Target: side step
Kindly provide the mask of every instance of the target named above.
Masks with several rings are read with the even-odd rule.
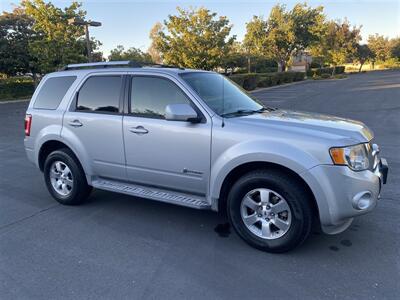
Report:
[[[97,179],[92,181],[93,187],[104,190],[115,192],[122,193],[133,196],[145,198],[168,203],[199,209],[211,209],[211,207],[206,201],[204,197],[188,194],[157,188],[138,185],[122,182],[111,180],[101,179]]]

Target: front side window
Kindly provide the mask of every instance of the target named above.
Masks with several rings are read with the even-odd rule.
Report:
[[[157,77],[135,76],[132,78],[131,93],[131,104],[130,113],[131,113],[137,116],[164,119],[166,106],[170,104],[190,104],[190,101],[180,88],[170,80]]]
[[[76,76],[62,76],[60,77],[55,77],[47,79],[44,83],[39,92],[34,104],[34,108],[41,109],[55,109],[58,107],[66,93],[76,79]]]
[[[224,76],[216,73],[206,72],[189,72],[180,74],[180,75],[192,88],[213,111],[220,115],[228,115],[232,113],[240,111],[247,112],[258,111],[264,107],[260,104],[248,94],[231,81]]]
[[[120,92],[121,92],[122,78],[121,76],[94,76],[87,79],[78,93],[76,109],[77,111],[92,112],[108,112],[115,113],[119,112]]]

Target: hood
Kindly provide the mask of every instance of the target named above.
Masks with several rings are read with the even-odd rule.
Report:
[[[267,111],[263,113],[250,115],[236,118],[237,122],[242,122],[248,125],[263,126],[263,125],[278,126],[283,130],[294,130],[298,132],[305,132],[317,134],[320,136],[330,136],[331,138],[350,139],[356,142],[369,142],[373,137],[373,133],[366,125],[359,121],[322,114],[296,111],[282,110],[275,110],[273,111]]]

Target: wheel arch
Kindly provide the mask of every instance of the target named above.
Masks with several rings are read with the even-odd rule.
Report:
[[[319,214],[318,205],[314,194],[311,188],[307,182],[295,171],[287,167],[280,164],[264,161],[253,161],[241,164],[232,169],[227,175],[224,179],[219,192],[218,203],[215,205],[219,212],[226,213],[226,208],[227,196],[229,192],[231,186],[241,177],[245,174],[252,171],[261,169],[266,170],[279,170],[284,172],[288,174],[293,178],[297,180],[304,186],[308,193],[311,201],[312,210],[314,215],[317,222],[319,222]]]
[[[73,154],[79,166],[84,170],[85,170],[75,151],[68,145],[65,142],[53,139],[49,140],[48,140],[42,144],[38,152],[38,165],[41,171],[43,172],[44,168],[44,164],[48,155],[53,152],[57,150],[65,148],[70,150]]]

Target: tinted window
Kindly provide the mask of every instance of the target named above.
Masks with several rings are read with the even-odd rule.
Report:
[[[155,77],[133,77],[132,82],[131,101],[131,113],[140,116],[156,118],[164,118],[166,106],[170,104],[182,104],[186,103],[190,104],[189,100],[179,87],[169,80]]]
[[[85,82],[83,86],[80,90],[78,95],[77,104],[77,111],[115,112],[119,112],[119,103],[122,80],[122,76],[98,76],[94,77],[91,77]]]
[[[68,90],[77,77],[75,76],[65,76],[63,77],[56,77],[50,78],[46,80],[41,88],[34,104],[34,108],[45,109],[56,109],[59,105]]]

